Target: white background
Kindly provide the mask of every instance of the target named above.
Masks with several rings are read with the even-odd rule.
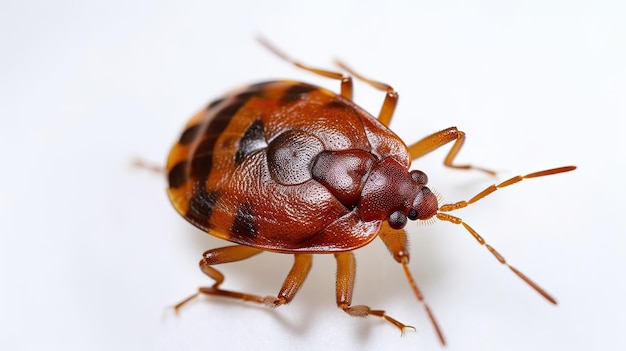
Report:
[[[407,143],[454,124],[469,136],[457,160],[499,170],[499,181],[518,174],[569,164],[580,166],[575,172],[521,182],[458,213],[505,256],[559,299],[557,308],[547,303],[480,247],[463,228],[444,223],[422,226],[409,225],[412,245],[411,268],[448,338],[448,350],[613,350],[626,348],[622,331],[626,323],[625,242],[623,224],[625,150],[622,140],[626,92],[626,9],[623,1],[332,1],[228,1],[149,1],[3,1],[0,8],[0,350],[56,349],[61,350],[292,350],[347,349],[440,350],[435,334],[404,279],[401,268],[378,241],[357,252],[358,272],[354,302],[378,308],[419,329],[400,338],[399,332],[377,318],[353,319],[334,307],[334,262],[332,256],[317,256],[309,279],[293,303],[273,311],[223,299],[205,299],[188,305],[177,318],[166,308],[192,293],[197,286],[212,283],[196,269],[202,251],[226,244],[196,230],[177,215],[168,202],[164,177],[130,166],[136,157],[161,165],[187,119],[210,100],[238,85],[274,78],[306,80],[336,90],[339,84],[304,73],[275,58],[253,40],[261,33],[296,58],[317,66],[332,67],[332,59],[338,56],[364,74],[392,84],[402,95],[392,126]],[[293,259],[285,255],[265,254],[245,262],[223,266],[227,288],[266,295],[276,293]],[[415,163],[430,175],[430,183],[448,202],[466,199],[495,181],[478,172],[453,171],[441,166],[446,147]],[[384,95],[362,84],[356,86],[356,101],[376,115]]]

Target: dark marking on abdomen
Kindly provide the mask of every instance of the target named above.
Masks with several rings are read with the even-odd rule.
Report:
[[[187,181],[188,177],[187,169],[188,163],[187,161],[181,161],[171,168],[168,174],[168,182],[170,188],[177,188],[183,185]]]
[[[259,120],[257,120],[249,126],[246,130],[243,136],[239,141],[237,150],[235,154],[235,163],[238,165],[249,155],[255,151],[264,148],[268,145],[266,140],[262,122]]]
[[[252,212],[252,207],[248,204],[242,204],[237,210],[237,212],[230,230],[231,233],[240,235],[247,238],[254,238],[258,235],[258,231],[254,224],[255,218]]]
[[[259,94],[262,89],[257,89],[253,90],[247,90],[240,94],[236,95],[225,101],[226,105],[222,104],[214,105],[221,107],[217,110],[213,112],[210,108],[207,113],[215,113],[212,119],[204,130],[201,136],[202,140],[199,143],[191,156],[191,176],[196,179],[206,179],[211,171],[212,167],[213,152],[217,139],[226,128],[233,117],[239,110],[243,106],[247,103],[249,99]]]
[[[179,140],[179,143],[183,145],[187,145],[194,141],[201,130],[201,126],[202,125],[198,124],[187,128],[182,134]]]
[[[333,98],[325,105],[325,108],[332,109],[339,109],[347,112],[353,114],[359,114],[359,111],[355,110],[350,101],[342,100],[341,96],[337,96]]]
[[[219,193],[216,191],[211,191],[207,192],[202,182],[195,181],[193,188],[193,194],[189,202],[189,206],[185,217],[192,223],[202,228],[206,228],[207,226],[213,210],[219,199]]]
[[[282,104],[287,104],[298,100],[304,98],[308,94],[313,91],[320,89],[314,86],[304,83],[299,83],[295,84],[286,90],[283,96],[281,97],[280,102]]]
[[[209,103],[208,107],[207,105],[207,110],[213,109],[216,106],[225,100],[227,98],[219,98]]]

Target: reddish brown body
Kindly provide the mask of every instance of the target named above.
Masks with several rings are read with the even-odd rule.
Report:
[[[333,253],[337,261],[337,305],[351,316],[378,316],[401,329],[412,328],[390,317],[383,310],[373,310],[363,305],[352,306],[352,299],[356,264],[352,251],[380,237],[403,269],[415,296],[422,302],[442,343],[444,337],[409,270],[408,242],[404,228],[408,220],[426,220],[434,217],[463,226],[501,262],[552,303],[557,301],[511,265],[474,230],[459,218],[444,213],[462,208],[501,188],[526,179],[574,170],[573,166],[558,168],[515,177],[486,189],[468,201],[439,205],[436,198],[426,185],[428,177],[423,172],[409,169],[412,161],[450,142],[455,141],[443,164],[458,169],[476,169],[494,175],[493,171],[453,163],[466,135],[455,127],[443,129],[407,147],[387,126],[391,120],[398,96],[391,86],[362,77],[340,63],[342,68],[366,83],[388,94],[377,119],[352,102],[352,81],[350,76],[306,66],[289,58],[264,42],[274,53],[298,67],[326,77],[341,80],[341,93],[337,94],[322,88],[296,81],[278,81],[255,84],[229,94],[213,102],[189,121],[168,159],[169,196],[177,211],[195,226],[213,235],[238,244],[206,251],[200,263],[201,270],[216,282],[210,287],[201,287],[196,294],[178,304],[176,310],[199,294],[216,295],[278,306],[291,301],[303,283],[312,265],[312,254]],[[264,251],[294,254],[294,264],[277,296],[260,296],[221,289],[224,277],[213,265],[246,259]]]
[[[407,147],[394,133],[352,102],[327,90],[300,82],[279,81],[257,84],[218,100],[191,120],[178,143],[171,152],[168,162],[171,199],[179,213],[199,228],[219,237],[237,243],[280,252],[304,252],[315,253],[353,250],[367,244],[376,237],[383,220],[389,217],[388,209],[409,212],[409,197],[427,198],[423,212],[429,219],[437,210],[436,198],[424,186],[412,180],[408,171],[411,161]],[[410,182],[393,196],[399,180]]]

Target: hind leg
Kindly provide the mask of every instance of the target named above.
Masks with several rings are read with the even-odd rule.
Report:
[[[219,264],[244,260],[262,252],[262,250],[241,245],[237,245],[214,249],[205,252],[202,259],[199,264],[201,270],[216,282],[210,287],[200,287],[197,292],[174,306],[174,309],[177,311],[190,301],[202,294],[220,296],[254,302],[267,305],[271,307],[276,307],[289,302],[293,299],[305,280],[312,265],[312,255],[306,254],[298,254],[294,255],[295,259],[291,270],[288,274],[279,293],[275,296],[263,296],[221,289],[220,286],[224,280],[224,275],[212,266]]]

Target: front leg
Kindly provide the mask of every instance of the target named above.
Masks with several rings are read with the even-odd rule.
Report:
[[[450,142],[454,141],[454,143],[447,155],[444,161],[444,166],[452,168],[466,170],[475,169],[489,174],[495,176],[496,172],[490,170],[469,165],[461,165],[453,164],[454,160],[461,148],[465,140],[465,133],[459,130],[455,127],[451,127],[432,134],[409,146],[408,147],[411,159],[414,160],[427,154],[437,149]]]
[[[430,308],[426,302],[422,293],[411,274],[408,266],[409,260],[408,241],[406,233],[404,229],[394,229],[389,226],[387,222],[384,222],[379,232],[379,236],[393,256],[396,261],[402,265],[405,275],[418,300],[422,303],[428,316],[436,331],[442,345],[445,345],[445,339],[441,330]]]

